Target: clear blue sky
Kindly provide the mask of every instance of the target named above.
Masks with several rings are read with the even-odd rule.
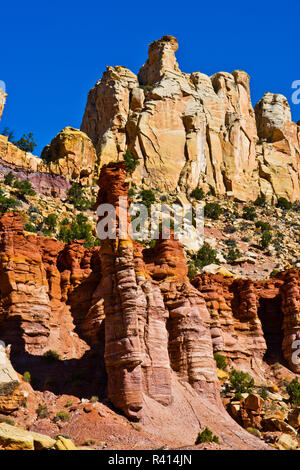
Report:
[[[124,65],[136,73],[147,58],[148,43],[166,34],[175,35],[180,42],[177,57],[181,70],[185,72],[199,71],[211,75],[219,71],[231,72],[236,69],[246,70],[251,75],[251,90],[253,106],[268,91],[286,95],[291,105],[293,120],[300,121],[300,104],[292,106],[291,99],[292,92],[291,83],[295,80],[300,80],[299,53],[299,1],[280,2],[257,0],[251,2],[199,1],[153,0],[145,2],[112,0],[100,1],[87,0],[78,2],[66,0],[44,2],[30,1],[1,2],[1,27],[0,80],[5,81],[8,95],[7,104],[0,125],[0,130],[5,126],[15,129],[16,138],[30,131],[34,133],[38,146],[35,153],[39,155],[43,147],[65,126],[80,127],[88,91],[102,75],[106,65]]]

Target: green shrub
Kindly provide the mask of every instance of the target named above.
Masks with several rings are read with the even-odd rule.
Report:
[[[218,353],[215,353],[214,355],[214,359],[216,362],[216,364],[217,368],[221,369],[225,371],[227,368],[227,360],[226,356],[224,356]]]
[[[11,187],[13,186],[13,182],[15,179],[14,173],[10,172],[6,175],[5,174],[4,180],[4,184],[9,186]]]
[[[58,361],[60,360],[60,356],[58,352],[55,350],[48,350],[48,351],[44,353],[43,357],[47,359],[49,362],[53,362]]]
[[[98,396],[92,396],[90,399],[90,403],[95,403],[99,401],[99,400]]]
[[[75,208],[79,210],[84,211],[90,208],[90,201],[86,200],[84,196],[83,189],[80,183],[76,182],[73,182],[71,187],[68,191],[68,200]]]
[[[271,225],[267,222],[265,222],[260,220],[256,222],[255,225],[256,228],[260,228],[263,231],[271,231]]]
[[[285,198],[284,197],[280,197],[277,202],[277,207],[286,210],[288,210],[292,208],[292,203]]]
[[[266,400],[268,397],[268,392],[266,387],[262,387],[260,394],[261,398],[263,398],[263,400]]]
[[[255,208],[252,206],[244,206],[243,211],[242,218],[244,218],[246,220],[254,221],[255,218],[257,218],[257,213],[256,215]]]
[[[227,261],[228,263],[232,263],[236,260],[240,258],[241,258],[242,255],[239,249],[235,248],[236,249],[232,248],[228,251],[227,257]]]
[[[217,254],[216,250],[212,249],[209,244],[205,243],[204,243],[202,247],[198,250],[195,261],[194,262],[195,266],[198,267],[202,268],[207,265],[212,264],[219,264],[218,260],[217,259]]]
[[[190,193],[190,197],[195,198],[197,200],[203,200],[205,196],[204,190],[201,188],[197,188],[195,189]]]
[[[197,438],[195,442],[195,445],[197,445],[201,443],[208,443],[212,442],[219,443],[219,438],[215,435],[213,433],[207,426],[202,432],[199,432]]]
[[[129,175],[133,174],[133,173],[139,164],[139,163],[138,159],[135,158],[129,150],[127,150],[123,157],[125,162],[126,168],[127,173],[131,174]]]
[[[31,383],[31,375],[29,371],[25,371],[27,372],[24,372],[23,376],[23,380],[28,383]]]
[[[129,198],[133,198],[135,195],[135,190],[132,188],[131,187],[128,191],[128,196]]]
[[[259,438],[261,438],[261,434],[259,430],[255,428],[249,427],[248,426],[247,431],[250,433]]]
[[[70,413],[68,411],[64,410],[57,412],[55,417],[54,420],[56,422],[60,421],[65,422],[69,421],[71,417]]]
[[[23,180],[15,179],[13,186],[14,188],[18,189],[18,193],[20,197],[28,196],[32,196],[36,195],[36,193],[33,188],[31,182],[28,180]]]
[[[26,223],[24,226],[24,230],[28,232],[36,233],[38,230],[38,229],[34,224],[30,223]]]
[[[198,270],[195,265],[194,262],[190,261],[188,265],[188,275],[189,279],[192,279],[197,275],[198,271]]]
[[[235,248],[237,244],[236,242],[237,241],[231,238],[226,240],[225,239],[225,244],[230,247]]]
[[[263,207],[266,203],[266,200],[264,196],[258,196],[254,203],[255,205],[259,207]]]
[[[49,417],[49,412],[46,404],[39,404],[37,410],[36,408],[36,412],[39,418],[42,419]]]
[[[44,222],[47,226],[49,230],[54,231],[57,223],[57,218],[58,218],[56,214],[50,213],[45,219],[44,217]]]
[[[253,389],[254,385],[254,380],[251,376],[251,375],[245,372],[236,370],[237,369],[232,369],[229,376],[230,383],[233,390],[238,393],[247,393],[245,392],[251,393]]]
[[[150,208],[152,204],[154,204],[156,200],[155,195],[152,190],[142,190],[141,193],[142,202],[148,209]]]
[[[92,439],[88,439],[84,441],[83,445],[86,446],[90,446],[95,444],[96,442],[96,441]]]
[[[298,380],[298,377],[296,377],[287,385],[286,390],[290,398],[291,403],[292,403],[297,406],[300,406],[300,384]]]
[[[261,241],[260,239],[260,244],[262,248],[267,248],[269,245],[272,239],[272,235],[270,231],[266,230],[262,232]]]
[[[215,202],[210,202],[212,203],[207,203],[204,208],[204,216],[214,220],[218,220],[223,211],[223,210],[219,204]]]
[[[86,240],[84,245],[86,248],[90,248],[94,246],[99,246],[100,240],[92,235],[92,226],[87,223],[87,217],[82,214],[78,214],[75,219],[71,223],[69,227],[61,224],[59,232],[58,237],[61,240],[65,243],[67,243],[73,240]]]
[[[22,150],[26,152],[30,152],[32,153],[37,145],[35,142],[33,137],[33,133],[29,132],[31,133],[25,134],[19,139],[20,140],[14,142],[14,146],[15,145]]]
[[[1,187],[0,190],[0,213],[2,213],[2,214],[8,211],[13,210],[22,205],[21,202],[16,199],[12,197],[6,197],[4,194],[4,192]]]

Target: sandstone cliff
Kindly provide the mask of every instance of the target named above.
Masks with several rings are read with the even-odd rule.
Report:
[[[45,147],[40,158],[22,150],[9,141],[7,137],[0,135],[0,175],[4,176],[10,172],[20,179],[28,179],[38,193],[59,197],[65,197],[67,192],[71,185],[71,182],[76,181],[85,185],[89,185],[93,184],[94,175],[97,173],[97,159],[94,147],[87,135],[74,128],[66,127],[55,137],[49,145]]]
[[[170,240],[159,239],[153,248],[147,249],[129,238],[103,241],[100,248],[86,249],[80,241],[65,244],[48,238],[25,234],[22,229],[22,220],[19,215],[7,213],[0,220],[1,255],[0,266],[0,337],[7,344],[12,344],[12,361],[19,373],[29,369],[35,377],[35,387],[40,390],[51,389],[57,393],[79,393],[84,397],[96,393],[103,401],[108,397],[112,404],[132,420],[139,420],[144,430],[178,445],[192,443],[198,427],[207,425],[221,436],[223,444],[233,448],[261,448],[265,445],[238,427],[227,414],[220,399],[220,387],[213,352],[222,352],[232,366],[250,371],[253,376],[262,379],[266,368],[265,360],[286,360],[290,368],[298,372],[298,368],[291,361],[292,342],[299,336],[299,271],[292,270],[267,283],[202,274],[195,279],[192,286],[188,279],[186,263],[182,245],[171,236]],[[100,188],[98,202],[108,202],[116,206],[119,196],[126,195],[128,186],[124,164],[109,164],[102,169],[99,181]],[[56,350],[62,360],[50,363],[42,356],[49,350]],[[82,373],[85,377],[78,390],[78,382],[70,378]],[[183,421],[185,433],[183,437],[179,437]]]
[[[119,161],[128,147],[140,163],[134,175],[134,181],[168,192],[178,190],[189,192],[198,186],[215,193],[232,195],[242,201],[255,199],[260,193],[271,202],[282,196],[294,200],[300,199],[299,173],[300,157],[299,126],[292,122],[288,102],[283,96],[267,93],[253,110],[250,97],[249,76],[240,70],[229,73],[221,72],[209,77],[199,72],[188,74],[181,72],[174,55],[178,47],[177,40],[171,36],[164,36],[149,46],[149,57],[137,76],[123,66],[109,67],[89,94],[81,128],[91,139],[96,147],[101,166],[111,161]]]

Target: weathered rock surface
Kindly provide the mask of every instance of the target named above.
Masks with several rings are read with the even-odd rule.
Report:
[[[171,36],[165,36],[149,45],[149,57],[137,76],[124,67],[109,67],[89,94],[81,128],[91,139],[96,147],[101,167],[111,161],[121,160],[127,147],[140,162],[134,176],[135,181],[167,191],[181,190],[188,192],[199,185],[216,193],[232,195],[242,201],[254,199],[261,193],[271,202],[282,196],[294,200],[300,198],[299,175],[300,154],[299,126],[292,122],[287,100],[280,95],[266,94],[253,110],[250,97],[249,76],[240,70],[229,73],[221,72],[209,77],[199,72],[187,74],[180,71],[175,56],[178,47],[177,40]]]
[[[97,159],[95,149],[91,141],[87,135],[77,129],[66,127],[44,148],[40,158],[33,155],[20,149],[10,142],[6,136],[0,135],[0,175],[4,176],[11,171],[19,180],[28,179],[38,193],[44,194],[57,197],[66,197],[67,192],[71,185],[71,182],[76,181],[85,185],[89,185],[93,184],[93,180],[97,173]]]
[[[4,423],[0,423],[0,450],[2,448],[6,450],[48,450],[52,449],[61,450],[76,450],[76,448],[72,441],[61,436],[58,436],[57,440],[55,440],[46,435],[29,431]]]
[[[256,281],[237,279],[210,274],[201,274],[194,279],[193,283],[204,296],[208,308],[211,316],[211,332],[215,352],[222,352],[236,364],[251,364],[250,368],[255,368],[254,363],[260,364],[264,358],[272,362],[286,360],[291,370],[299,374],[299,364],[297,352],[299,345],[294,342],[300,339],[299,334],[299,308],[300,304],[299,287],[299,270],[291,269],[283,273],[278,274],[275,279],[266,281]]]
[[[218,379],[213,353],[213,341],[210,329],[211,319],[203,294],[189,283],[183,248],[177,240],[158,240],[154,248],[147,250],[129,238],[120,239],[119,230],[117,239],[102,241],[101,248],[85,249],[80,241],[65,245],[58,241],[26,234],[22,230],[22,218],[16,214],[7,213],[1,218],[0,227],[1,251],[0,277],[0,332],[4,342],[12,344],[12,361],[18,371],[30,370],[40,390],[48,390],[52,379],[58,382],[56,389],[68,386],[68,374],[85,373],[92,377],[87,381],[90,391],[92,386],[97,385],[98,394],[104,399],[107,395],[112,403],[132,419],[139,419],[146,431],[179,445],[191,443],[199,428],[199,418],[213,429],[216,417],[222,439],[233,447],[263,448],[264,444],[238,428],[225,411],[220,400]],[[121,164],[108,166],[101,171],[99,202],[109,202],[115,205],[119,196],[127,194],[126,172]],[[56,350],[64,361],[48,362],[41,356],[49,350]],[[183,440],[180,436],[183,414],[190,417]],[[237,433],[229,437],[228,428]],[[106,368],[107,379],[104,372],[104,360]],[[84,390],[80,384],[80,394]]]
[[[82,184],[92,184],[93,180],[93,175],[97,173],[96,168],[96,158],[97,160],[95,149],[91,141],[87,135],[77,129],[66,127],[56,135],[49,145],[44,148],[41,155],[41,159],[45,160],[49,165],[49,169],[51,173],[59,175],[69,180],[76,181],[81,181]]]

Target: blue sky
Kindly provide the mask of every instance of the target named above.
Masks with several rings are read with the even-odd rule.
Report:
[[[136,73],[147,58],[148,43],[166,34],[175,35],[180,42],[177,57],[181,70],[185,72],[199,71],[211,75],[219,71],[231,72],[236,69],[246,70],[251,76],[251,94],[253,106],[267,91],[285,94],[290,103],[294,122],[300,120],[300,105],[291,104],[292,89],[291,85],[294,80],[300,80],[299,55],[299,17],[300,5],[298,1],[280,2],[268,1],[237,2],[168,1],[99,1],[52,0],[51,2],[29,1],[1,2],[1,30],[0,79],[5,82],[8,95],[7,103],[0,125],[0,130],[7,126],[14,130],[17,138],[28,132],[33,132],[38,145],[35,153],[39,155],[43,147],[65,126],[80,127],[88,91],[102,75],[106,65],[124,65]]]

